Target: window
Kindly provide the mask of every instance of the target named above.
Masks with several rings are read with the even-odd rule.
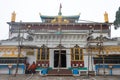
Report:
[[[48,60],[49,58],[49,49],[47,48],[42,48],[41,55],[41,60]]]
[[[79,60],[79,55],[75,55],[75,60]]]
[[[76,48],[76,47],[72,48],[71,49],[71,60],[76,61],[74,60],[79,61],[83,60],[83,52],[81,48],[79,47]]]
[[[75,56],[75,60],[80,60],[80,53],[79,48],[75,48],[74,51],[75,49],[75,54],[74,52]]]
[[[40,49],[38,49],[37,58],[37,60],[49,60],[49,49],[47,47],[43,47]]]

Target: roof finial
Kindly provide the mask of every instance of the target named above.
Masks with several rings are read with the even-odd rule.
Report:
[[[109,22],[108,15],[108,14],[105,10],[104,16],[104,20],[107,24]]]
[[[16,18],[16,14],[15,11],[14,11],[11,16],[11,22],[15,22]]]
[[[62,15],[61,8],[62,8],[62,4],[60,3],[59,11],[58,15]]]

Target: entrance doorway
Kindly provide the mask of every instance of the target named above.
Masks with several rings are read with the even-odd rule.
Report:
[[[60,67],[64,67],[62,68],[66,67],[66,50],[61,50],[60,57],[60,66],[58,65],[59,61],[59,50],[55,50],[54,53],[54,66],[55,68]]]

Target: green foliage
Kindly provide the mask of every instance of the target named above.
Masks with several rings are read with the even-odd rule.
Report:
[[[120,6],[119,9],[116,13],[114,24],[115,27],[113,28],[118,29],[116,28],[120,27]]]

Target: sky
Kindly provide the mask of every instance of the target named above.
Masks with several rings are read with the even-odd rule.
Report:
[[[88,20],[96,22],[104,22],[104,12],[106,11],[108,14],[109,18],[109,22],[114,22],[115,18],[116,12],[120,6],[120,0],[0,0],[0,40],[3,40],[8,38],[9,34],[9,25],[5,22],[10,22],[11,20],[11,14],[14,10],[16,13],[16,22],[20,22],[21,19],[23,23],[24,22],[41,22],[41,20],[39,16],[39,12],[40,13],[43,15],[54,16],[58,15],[58,14],[60,3],[62,4],[62,15],[66,15],[64,16],[71,15],[78,15],[80,12],[80,20]],[[111,37],[120,37],[119,31],[120,33],[120,28],[119,28],[116,30],[114,30],[114,26],[112,26],[111,31]]]

